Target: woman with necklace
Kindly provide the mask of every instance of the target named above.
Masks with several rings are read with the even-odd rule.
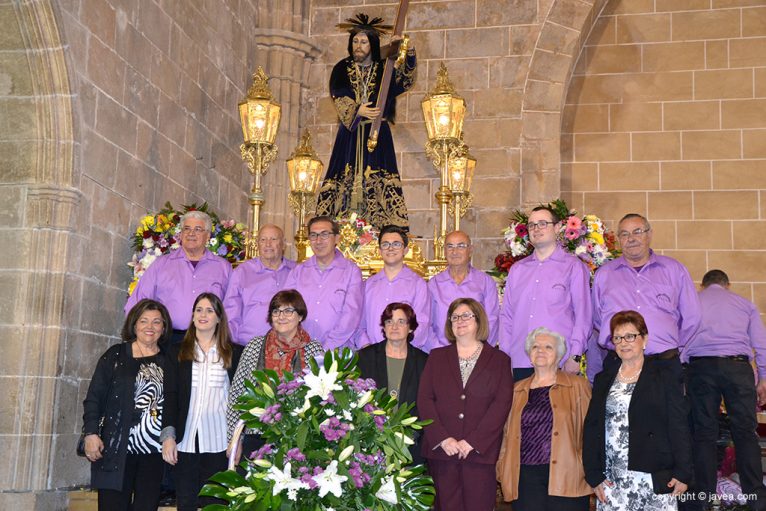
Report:
[[[433,478],[436,490],[434,509],[438,511],[490,511],[494,509],[496,492],[495,466],[500,449],[503,426],[512,403],[513,381],[509,356],[485,342],[490,333],[487,315],[480,303],[470,298],[459,298],[450,304],[445,325],[445,335],[451,345],[432,350],[422,374],[417,403],[421,419],[429,419],[434,421],[423,429],[422,454],[427,460],[429,472]]]
[[[213,293],[202,293],[195,300],[192,311],[192,320],[181,343],[173,345],[169,351],[175,363],[166,378],[166,412],[163,419],[162,441],[164,461],[174,466],[173,473],[176,488],[177,506],[180,511],[193,511],[208,504],[222,502],[198,497],[200,489],[211,476],[227,468],[226,448],[227,442],[226,412],[230,386],[243,348],[232,342],[224,307],[219,297]]]
[[[98,490],[98,511],[148,511],[157,510],[163,469],[160,436],[164,404],[164,375],[173,364],[166,352],[172,332],[171,319],[165,306],[155,300],[141,299],[130,309],[122,329],[122,342],[108,349],[100,358],[90,383],[84,405],[85,456],[91,463],[91,487]]]
[[[648,333],[644,318],[636,311],[622,311],[615,314],[610,321],[611,337],[621,362],[619,366],[602,371],[595,377],[592,399],[585,419],[583,457],[586,479],[594,489],[598,500],[597,507],[600,511],[668,511],[677,509],[676,496],[685,492],[692,475],[692,462],[687,400],[684,396],[682,382],[644,356]]]
[[[409,304],[395,302],[386,306],[381,316],[380,323],[384,337],[383,341],[366,347],[358,352],[358,366],[362,378],[370,378],[374,380],[377,388],[387,388],[390,395],[403,404],[416,403],[420,379],[428,357],[426,353],[411,345],[418,325],[416,314]],[[409,448],[414,464],[424,463],[420,453],[419,437],[412,439],[416,442]],[[415,406],[409,413],[414,416],[418,416],[418,410]]]
[[[590,385],[584,377],[570,374],[559,369],[560,363],[566,353],[567,347],[564,337],[543,327],[534,330],[526,337],[525,350],[533,366],[533,376],[515,383],[512,407],[507,419],[506,430],[497,467],[497,474],[506,501],[512,501],[513,511],[587,511],[589,507],[589,496],[593,491],[586,481],[582,463],[582,440],[583,424],[591,394]]]

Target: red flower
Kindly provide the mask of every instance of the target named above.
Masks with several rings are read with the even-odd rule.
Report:
[[[528,235],[528,231],[526,226],[524,224],[520,223],[516,225],[515,230],[517,236],[522,238]]]

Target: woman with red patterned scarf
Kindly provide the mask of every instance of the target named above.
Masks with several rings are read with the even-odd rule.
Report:
[[[308,366],[308,361],[322,356],[323,349],[319,341],[311,339],[301,325],[307,314],[307,307],[303,298],[298,291],[291,289],[278,292],[271,300],[267,315],[267,320],[271,327],[266,335],[253,338],[247,345],[244,350],[230,389],[227,416],[228,433],[230,439],[239,417],[238,411],[233,408],[239,397],[245,390],[245,380],[251,377],[252,371],[270,369],[276,371],[280,376],[286,371],[300,375]],[[243,451],[247,456],[264,444],[254,430],[246,430],[238,448],[237,459]]]

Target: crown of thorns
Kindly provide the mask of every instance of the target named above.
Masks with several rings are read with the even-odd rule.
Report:
[[[358,13],[355,18],[348,18],[345,23],[341,23],[337,25],[337,28],[351,33],[361,31],[375,32],[379,35],[389,32],[393,29],[392,25],[383,24],[383,18],[377,17],[370,19],[369,16],[363,13]]]

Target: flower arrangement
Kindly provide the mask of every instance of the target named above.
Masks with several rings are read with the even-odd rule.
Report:
[[[341,238],[339,244],[340,251],[347,251],[354,252],[377,239],[377,231],[364,219],[358,217],[357,213],[353,213],[348,217],[341,217],[336,220],[339,225]]]
[[[139,280],[149,266],[160,256],[180,248],[180,218],[187,212],[197,210],[207,213],[212,219],[212,231],[208,246],[211,251],[233,263],[242,260],[244,256],[245,226],[232,220],[222,220],[211,210],[206,202],[199,206],[197,204],[183,205],[181,211],[176,211],[169,201],[165,205],[157,214],[148,214],[142,218],[132,238],[132,242],[135,252],[128,264],[133,270],[133,278],[128,289],[128,293],[132,294]]]
[[[582,260],[588,265],[592,274],[599,267],[608,261],[620,255],[614,233],[607,231],[600,218],[591,214],[579,216],[575,210],[570,210],[563,200],[558,199],[546,204],[562,219],[557,236],[562,247]],[[528,215],[520,210],[516,210],[512,213],[510,225],[502,231],[507,250],[496,257],[494,268],[488,272],[502,289],[511,266],[516,262],[531,254],[534,248],[530,242],[527,229]]]
[[[413,443],[412,436],[429,423],[410,416],[409,411],[414,405],[400,405],[383,389],[376,389],[373,380],[360,378],[356,367],[357,357],[348,349],[326,353],[321,368],[313,359],[306,373],[297,377],[287,372],[281,378],[272,370],[253,371],[253,379],[246,382],[246,390],[235,406],[247,427],[259,430],[265,444],[242,462],[246,477],[231,471],[217,473],[200,494],[222,499],[228,503],[228,509],[249,509],[250,502],[259,510],[376,511],[410,510],[427,511],[435,499],[432,479],[424,473],[424,466],[407,467],[412,460],[407,447]],[[207,506],[207,510],[226,509],[222,506]]]

